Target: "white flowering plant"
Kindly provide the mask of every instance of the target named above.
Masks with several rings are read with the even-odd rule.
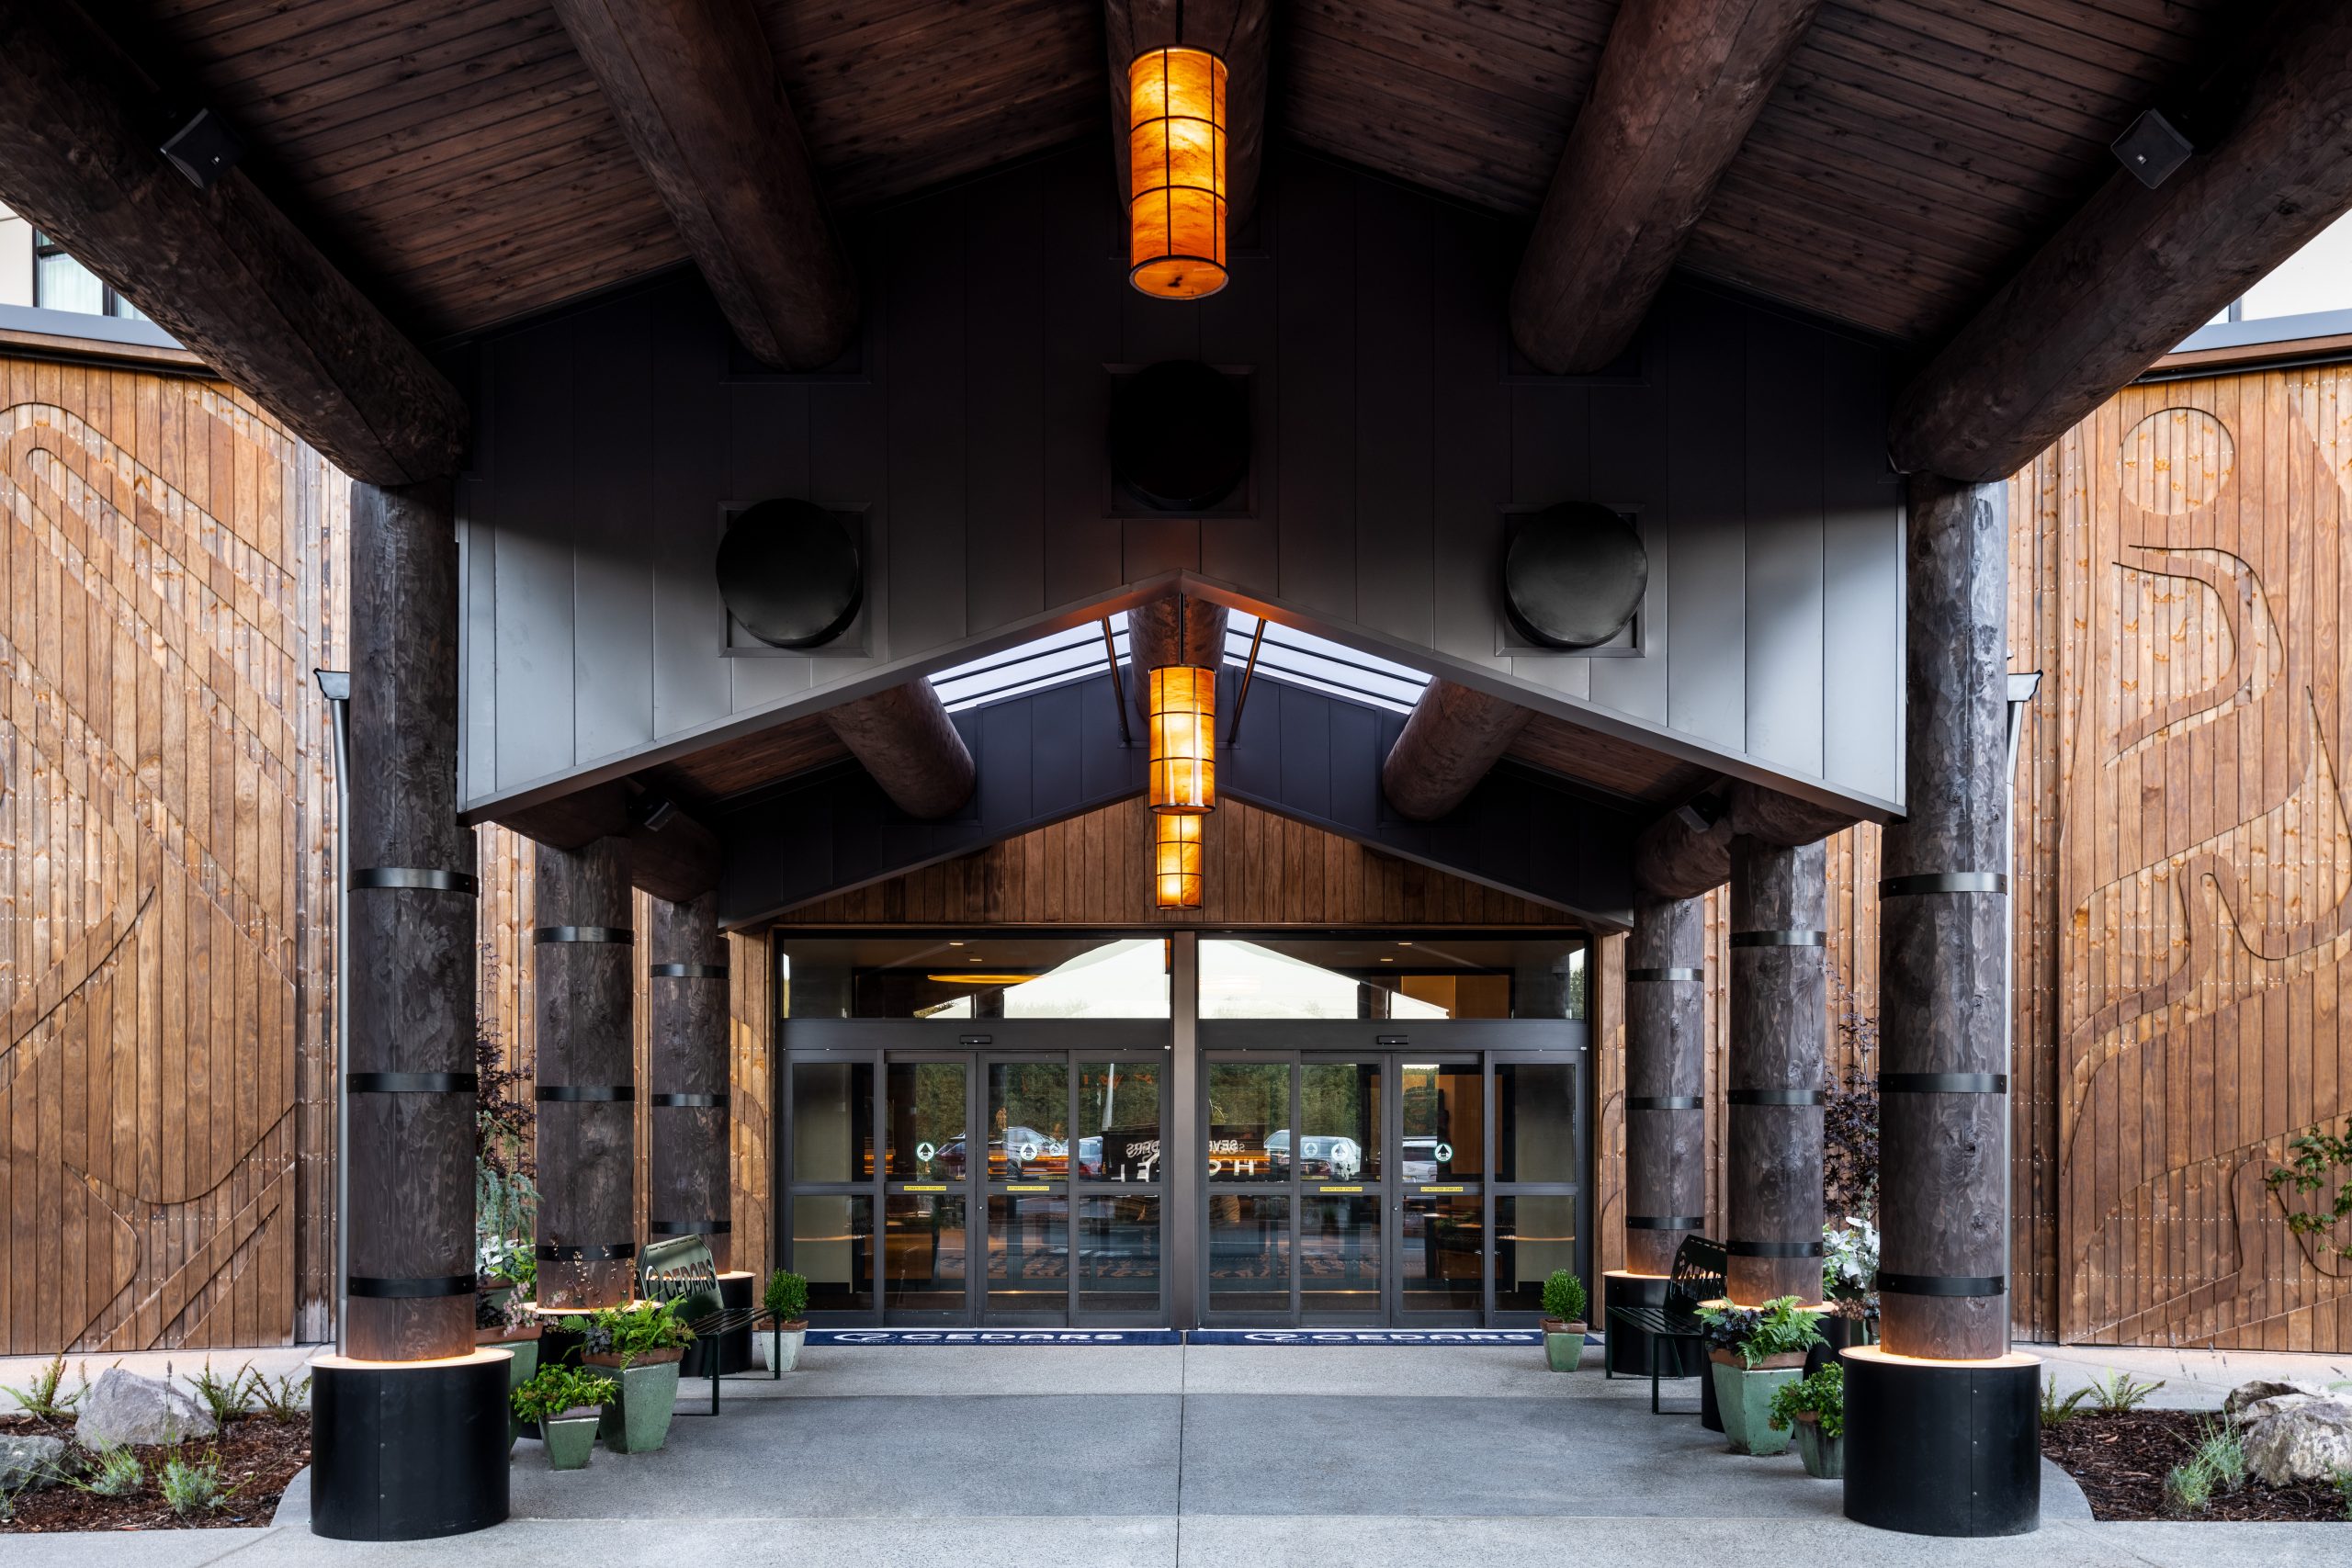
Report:
[[[1879,1231],[1866,1217],[1855,1216],[1824,1225],[1823,1297],[1837,1306],[1852,1308],[1839,1315],[1860,1315],[1875,1289],[1880,1256]]]

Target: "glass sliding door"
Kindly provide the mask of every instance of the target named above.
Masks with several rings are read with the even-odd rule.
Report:
[[[1540,1314],[1543,1286],[1551,1272],[1561,1269],[1581,1274],[1586,1269],[1582,1182],[1585,1088],[1580,1055],[1505,1056],[1493,1062],[1495,1151],[1495,1308],[1501,1321]]]
[[[886,1324],[967,1321],[971,1310],[971,1239],[975,1217],[972,1187],[977,1158],[972,1134],[972,1059],[961,1055],[937,1057],[891,1057],[885,1070],[885,1186],[883,1251],[883,1316]]]
[[[1397,1155],[1401,1199],[1396,1210],[1396,1308],[1399,1321],[1474,1324],[1484,1320],[1488,1230],[1483,1202],[1486,1155],[1483,1068],[1476,1056],[1444,1061],[1399,1060],[1397,1064]]]
[[[1385,1315],[1384,1260],[1387,1255],[1383,1178],[1387,1144],[1385,1059],[1375,1055],[1351,1060],[1306,1055],[1299,1064],[1300,1131],[1297,1147],[1301,1202],[1298,1233],[1299,1313],[1302,1323],[1352,1325],[1379,1325]]]
[[[1076,1275],[1072,1321],[1080,1325],[1164,1322],[1165,1267],[1162,1241],[1166,1066],[1162,1055],[1114,1054],[1079,1054],[1071,1062],[1075,1093],[1071,1189],[1074,1195]]]

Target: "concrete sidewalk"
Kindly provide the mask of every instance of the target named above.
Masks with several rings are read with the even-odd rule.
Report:
[[[733,1563],[926,1564],[973,1555],[1025,1568],[1250,1565],[1547,1568],[1576,1560],[1674,1565],[1751,1558],[1765,1541],[1774,1560],[1962,1568],[2230,1568],[2352,1562],[2352,1526],[2097,1525],[2071,1481],[2046,1470],[2043,1529],[2032,1538],[1965,1543],[1887,1535],[1843,1520],[1840,1485],[1806,1479],[1794,1457],[1736,1459],[1688,1414],[1650,1415],[1646,1381],[1601,1379],[1596,1348],[1577,1377],[1558,1377],[1519,1348],[1183,1347],[818,1347],[781,1382],[753,1374],[727,1382],[722,1416],[698,1415],[707,1384],[687,1382],[668,1448],[649,1456],[598,1454],[586,1472],[553,1473],[535,1442],[516,1446],[511,1522],[484,1536],[401,1546],[353,1546],[319,1540],[293,1517],[273,1529],[4,1539],[8,1564],[174,1568],[202,1563],[461,1563],[514,1552],[582,1568],[718,1555]],[[2327,1359],[2070,1349],[2052,1358],[2062,1387],[2115,1366],[2167,1381],[2167,1403],[2211,1403],[2245,1376],[2334,1376]],[[1690,1410],[1696,1384],[1669,1384],[1668,1411]],[[0,1383],[25,1375],[19,1361],[0,1365]]]

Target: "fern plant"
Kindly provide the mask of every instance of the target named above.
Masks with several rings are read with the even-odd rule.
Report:
[[[2109,1414],[2120,1414],[2130,1412],[2144,1403],[2153,1393],[2165,1386],[2164,1380],[2148,1382],[2139,1382],[2124,1371],[2117,1371],[2094,1380],[2087,1393],[2098,1410]]]
[[[2055,1375],[2047,1375],[2041,1394],[2041,1425],[2045,1427],[2053,1427],[2063,1424],[2079,1413],[2078,1407],[2093,1392],[2088,1388],[2078,1388],[2062,1398],[2057,1392]]]
[[[213,1418],[217,1427],[224,1427],[247,1412],[246,1385],[253,1370],[250,1363],[224,1379],[215,1374],[208,1358],[202,1369],[190,1376],[190,1384]]]
[[[86,1391],[86,1375],[83,1380],[85,1387],[69,1395],[62,1393],[65,1369],[64,1358],[60,1352],[35,1375],[30,1385],[23,1391],[10,1386],[5,1390],[27,1414],[39,1420],[54,1422],[65,1420]]]

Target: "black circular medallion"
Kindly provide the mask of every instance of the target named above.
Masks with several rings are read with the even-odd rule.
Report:
[[[1114,475],[1126,491],[1148,505],[1165,511],[1195,511],[1214,506],[1227,497],[1246,474],[1250,455],[1250,427],[1245,398],[1235,379],[1197,360],[1163,361],[1123,379],[1114,390],[1111,409],[1110,454]]]
[[[762,641],[780,648],[807,648],[831,641],[848,626],[862,603],[862,565],[858,545],[842,518],[810,502],[795,499],[763,500],[732,517],[717,555],[717,579],[726,607],[744,627]]]
[[[1641,604],[1647,575],[1646,554],[1636,533],[1618,513],[1594,502],[1560,502],[1525,518],[1508,549],[1503,570],[1504,601],[1513,625],[1527,639],[1550,648],[1582,649],[1606,642],[1624,628]]]

